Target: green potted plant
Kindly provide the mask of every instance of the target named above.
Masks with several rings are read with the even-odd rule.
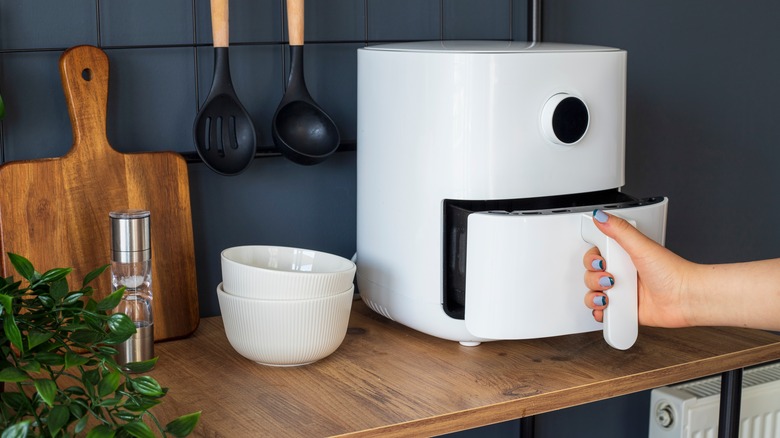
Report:
[[[135,331],[135,325],[126,314],[112,312],[121,299],[125,289],[120,289],[99,301],[92,298],[93,290],[89,283],[105,271],[108,265],[94,270],[85,277],[79,289],[71,291],[66,278],[72,268],[55,268],[40,275],[29,261],[20,255],[8,253],[11,263],[25,281],[16,281],[11,277],[0,279],[0,385],[5,384],[7,389],[0,394],[0,428],[3,438],[32,436],[67,437],[86,434],[87,438],[122,437],[185,436],[190,434],[199,420],[200,412],[184,415],[163,426],[149,410],[160,403],[166,392],[151,376],[140,374],[152,369],[157,359],[119,366],[113,357],[117,352],[114,346],[128,339]]]

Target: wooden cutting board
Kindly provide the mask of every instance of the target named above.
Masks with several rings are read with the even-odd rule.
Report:
[[[74,267],[69,282],[71,289],[79,288],[86,273],[110,262],[110,240],[109,211],[124,209],[150,210],[151,232],[153,309],[155,341],[187,336],[197,328],[199,318],[193,237],[187,167],[184,158],[174,152],[159,152],[124,154],[113,149],[106,138],[106,113],[109,73],[108,57],[101,49],[90,46],[77,46],[65,51],[60,59],[60,72],[73,130],[74,142],[71,150],[64,157],[10,162],[0,165],[0,248],[2,256],[2,275],[20,278],[5,254],[11,252],[27,257],[40,273],[55,267]],[[93,283],[96,297],[102,298],[111,292],[111,279],[108,270]]]

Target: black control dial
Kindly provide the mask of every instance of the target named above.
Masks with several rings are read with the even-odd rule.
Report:
[[[584,137],[588,129],[590,120],[588,108],[584,102],[579,98],[565,93],[560,93],[551,97],[545,104],[542,113],[542,129],[546,138],[554,143],[561,145],[572,145],[576,143]]]

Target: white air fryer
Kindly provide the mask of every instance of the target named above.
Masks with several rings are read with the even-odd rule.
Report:
[[[624,184],[626,52],[615,48],[547,43],[468,41],[435,41],[374,46],[358,49],[357,280],[361,297],[375,312],[430,335],[472,345],[488,340],[527,339],[603,330],[606,341],[615,348],[628,349],[637,338],[636,270],[623,250],[597,230],[592,221],[592,211],[599,207],[627,219],[660,244],[664,242],[667,202],[665,198],[637,199],[620,191]],[[593,245],[599,246],[616,278],[603,325],[594,321],[584,301],[582,256]]]

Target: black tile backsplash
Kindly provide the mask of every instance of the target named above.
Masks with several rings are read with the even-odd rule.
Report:
[[[97,44],[97,0],[39,0],[31,1],[1,0],[0,5],[0,50],[23,50],[67,47],[80,44]]]
[[[29,51],[23,52],[4,53],[0,59],[0,90],[6,109],[6,116],[0,123],[2,127],[2,152],[4,161],[61,156],[69,150],[72,143],[72,134],[59,75],[59,60],[60,52],[50,51]]]
[[[131,1],[99,0],[100,31],[101,45],[109,46],[170,45],[192,44],[193,39],[194,26],[193,19],[193,2],[189,0],[135,0]]]
[[[434,40],[442,38],[442,0],[368,0],[366,23],[368,39],[377,41],[388,40]]]
[[[284,36],[283,17],[284,3],[279,0],[269,0],[230,1],[230,45],[250,43],[278,43],[285,40]],[[208,0],[194,0],[195,10],[196,37],[195,41],[199,44],[212,44],[212,33],[210,17],[210,4]],[[180,0],[183,1],[192,2],[192,0]]]
[[[108,117],[108,138],[113,147],[122,152],[173,150],[188,151],[190,146],[183,141],[184,135],[192,129],[193,111],[196,106],[195,94],[195,76],[192,67],[194,63],[194,49],[185,47],[105,49],[110,61],[110,75]]]
[[[477,9],[473,8],[473,0],[448,0],[443,3],[442,18],[443,22],[443,39],[511,39],[512,17],[512,0],[484,0],[480,2],[483,6]],[[491,23],[486,28],[485,23]]]

